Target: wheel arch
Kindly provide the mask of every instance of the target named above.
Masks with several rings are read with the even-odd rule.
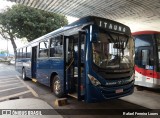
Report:
[[[22,66],[21,75],[22,73],[22,79],[25,80],[27,79],[27,76],[26,71],[24,66]],[[23,74],[25,74],[24,78],[23,79]]]
[[[50,88],[52,87],[52,83],[54,79],[55,76],[58,75],[56,72],[52,72],[50,78]],[[53,89],[51,89],[51,90],[52,90]]]

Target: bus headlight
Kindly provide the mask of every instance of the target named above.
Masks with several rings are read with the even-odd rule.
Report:
[[[102,84],[95,78],[89,74],[88,75],[88,76],[91,82],[94,86],[98,86]]]

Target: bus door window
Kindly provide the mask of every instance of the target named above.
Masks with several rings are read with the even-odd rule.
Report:
[[[26,48],[23,48],[23,58],[26,58]]]
[[[26,57],[26,58],[30,58],[31,56],[31,46],[28,46],[26,50],[26,54],[27,52]]]
[[[74,61],[75,63],[74,54],[74,42],[75,40],[73,36],[70,36],[66,38],[66,68],[67,82],[68,93],[75,93],[76,88],[75,84],[76,82],[74,78]]]
[[[147,49],[142,49],[141,52],[141,66],[146,69],[153,70],[154,68],[153,67],[154,63],[153,62],[153,55],[151,54],[151,50]]]
[[[149,56],[148,58],[149,54],[149,50],[143,50],[141,51],[142,61],[142,66],[150,65],[149,64]]]
[[[36,64],[37,66],[37,47],[39,46],[34,46],[36,47],[32,47],[32,57],[31,62],[32,60],[31,64],[31,68],[32,78],[36,78],[37,69]]]
[[[83,99],[85,92],[85,34],[81,34],[83,33],[79,34],[76,38],[76,42],[77,41],[75,44],[74,42],[74,56],[75,60],[74,67],[74,78],[77,79],[77,88],[76,86],[78,94],[76,95],[80,95],[78,97],[79,100]],[[79,53],[80,51],[80,59],[79,61],[79,55],[78,57]],[[80,45],[80,50],[78,50],[79,46]],[[80,43],[79,42],[78,44],[78,40],[80,40]],[[79,63],[80,60],[80,64],[79,66],[78,62]],[[79,72],[78,74],[78,70],[80,70]],[[79,39],[77,38],[81,38]]]
[[[68,62],[66,59],[67,63],[66,61],[67,65],[67,70],[66,68],[67,72],[68,80],[67,79],[68,83],[69,93],[72,94],[72,93],[76,93],[78,92],[77,89],[78,85],[77,87],[78,82],[77,84],[78,79],[77,81],[78,75],[78,35],[79,34],[68,37],[68,50],[67,48],[68,52],[67,51],[68,55]],[[85,49],[84,38],[82,38],[81,41],[81,66],[82,64],[81,69],[81,73],[82,71],[81,77],[84,78],[84,65],[85,53]]]
[[[68,44],[68,46],[66,47],[68,51],[66,55],[67,56],[67,60],[66,61],[71,63],[72,61],[72,64],[74,60],[73,53],[73,39],[71,38],[67,38]]]
[[[26,71],[29,77],[31,77],[31,59],[30,61],[31,55],[31,46],[27,46],[29,47],[26,47],[26,58],[28,58],[27,64],[28,62],[29,66],[27,68],[26,66]]]
[[[74,63],[75,69],[74,67],[75,76],[79,75],[78,74],[78,68],[77,70],[78,66],[78,38],[77,38],[75,43],[74,44],[74,61],[75,59]],[[82,67],[84,66],[85,52],[84,42],[84,38],[82,38],[81,41],[81,63]],[[82,69],[83,71],[83,68],[81,68]]]

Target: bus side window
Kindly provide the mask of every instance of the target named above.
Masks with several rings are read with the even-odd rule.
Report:
[[[63,40],[61,36],[57,36],[59,37],[52,38],[50,42],[51,42],[50,45],[50,57],[62,57],[63,51]]]
[[[51,38],[50,41],[50,57],[55,57],[54,54],[55,54],[55,50],[56,42],[55,38]]]
[[[39,48],[39,57],[48,57],[48,45],[49,43],[48,42],[50,41],[46,40],[41,42],[40,41]]]

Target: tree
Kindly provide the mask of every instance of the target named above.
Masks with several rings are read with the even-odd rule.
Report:
[[[7,54],[9,52],[6,50],[2,50],[1,49],[0,54]]]
[[[4,39],[12,41],[11,42],[14,50],[14,54],[16,54],[16,48],[17,48],[16,44],[14,40],[16,37],[14,33],[13,33],[11,28],[7,22],[8,22],[8,20],[4,20],[7,18],[3,19],[3,15],[1,13],[0,15],[0,33]]]
[[[8,8],[7,10],[2,13],[0,13],[0,32],[3,37],[11,40],[14,50],[15,54],[16,52],[16,45],[14,41],[15,38],[27,38],[28,41],[31,41],[45,34],[55,30],[63,26],[68,24],[67,18],[63,15],[61,15],[54,13],[44,11],[29,7],[21,5],[15,5],[11,7],[13,8]]]

